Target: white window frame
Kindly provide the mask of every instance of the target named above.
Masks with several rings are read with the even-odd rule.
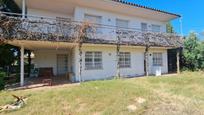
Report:
[[[121,19],[116,19],[116,24],[117,28],[129,28],[129,20]],[[124,24],[119,24],[119,23],[123,23]],[[126,23],[126,24],[125,25],[125,23]]]
[[[151,28],[152,26],[152,32],[161,32],[161,26],[160,25],[152,24]]]
[[[141,23],[141,31],[144,32],[148,31],[148,24],[143,22]],[[144,26],[144,25],[146,25]],[[145,26],[146,26],[146,27]],[[144,28],[145,27],[145,28]]]
[[[119,52],[119,67],[122,68],[131,68],[131,53],[129,52]]]
[[[102,59],[102,52],[98,51],[88,51],[86,52],[85,53],[85,70],[93,70],[102,69],[103,68]]]
[[[102,16],[100,16],[89,14],[84,14],[84,21],[88,22],[89,23],[95,24],[95,28],[97,33],[102,33],[102,27],[101,29],[102,20]],[[89,18],[94,18],[96,19],[95,23],[93,20],[87,19]]]
[[[153,66],[163,66],[163,53],[159,52],[154,52],[153,55],[152,60],[153,58]]]

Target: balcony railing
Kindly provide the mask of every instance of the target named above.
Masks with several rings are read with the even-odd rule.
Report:
[[[151,46],[174,47],[182,47],[183,41],[181,37],[175,34],[161,33],[150,32],[150,31],[143,32],[137,29],[131,28],[121,28],[113,26],[96,24],[92,24],[87,22],[79,22],[67,20],[63,20],[50,18],[31,16],[27,16],[27,18],[21,18],[20,14],[4,13],[0,13],[0,39],[3,40],[39,40],[44,41],[75,42],[83,36],[84,37],[83,41],[84,43],[103,44],[114,44],[133,45],[137,45],[144,46],[148,45]]]

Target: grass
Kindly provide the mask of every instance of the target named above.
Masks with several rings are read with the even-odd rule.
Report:
[[[19,110],[13,111],[8,111],[0,114],[7,114],[20,115],[24,114],[37,115],[35,114],[42,115],[47,114],[54,115],[52,114],[89,115],[130,115],[141,114],[168,115],[200,115],[204,114],[204,72],[185,72],[177,76],[177,75],[158,77],[151,77],[128,79],[117,80],[101,81],[97,81],[82,83],[81,85],[73,86],[56,87],[50,88],[33,89],[17,91],[4,91],[0,92],[0,105],[8,104],[13,101],[11,94],[22,96],[28,96],[28,101],[26,106]],[[128,110],[126,106],[133,105],[137,108],[133,111]],[[146,100],[144,103],[138,103],[137,100],[139,97]]]

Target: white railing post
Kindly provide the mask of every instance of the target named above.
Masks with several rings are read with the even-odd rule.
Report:
[[[24,46],[21,46],[20,52],[21,54],[20,60],[21,58],[20,71],[20,85],[23,86],[24,84]]]
[[[26,0],[22,0],[22,18],[25,18],[26,14]]]

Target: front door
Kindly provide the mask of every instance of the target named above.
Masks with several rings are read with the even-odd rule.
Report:
[[[57,55],[57,74],[60,75],[65,75],[68,71],[68,55],[64,54],[61,54]]]
[[[175,49],[172,49],[168,50],[168,72],[171,73],[175,73],[177,70],[177,64],[176,66],[177,61],[176,54],[176,50]]]

